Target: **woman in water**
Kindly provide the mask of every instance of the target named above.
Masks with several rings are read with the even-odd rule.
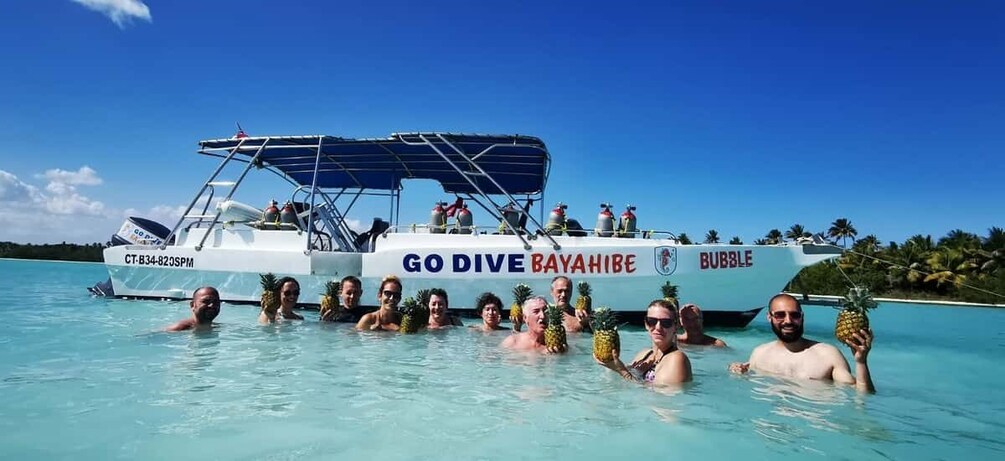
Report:
[[[300,293],[300,286],[297,280],[291,277],[283,277],[276,282],[279,289],[278,293],[280,301],[280,306],[278,312],[269,312],[263,309],[259,317],[259,323],[264,324],[274,323],[278,320],[303,320],[302,316],[293,311],[297,304]]]
[[[472,326],[469,328],[484,332],[488,332],[507,329],[500,326],[501,318],[501,312],[502,302],[500,298],[491,292],[485,292],[476,299],[476,311],[483,321],[480,325]]]
[[[618,373],[627,380],[639,381],[655,385],[669,385],[692,381],[692,371],[689,359],[677,346],[677,337],[676,333],[679,320],[677,311],[670,302],[659,299],[651,302],[647,310],[645,321],[645,327],[652,341],[652,347],[639,352],[628,367],[619,359],[619,351],[615,350],[611,361],[604,362],[595,358],[600,364]]]
[[[445,290],[438,288],[432,288],[430,292],[428,304],[429,314],[428,324],[427,328],[431,330],[444,328],[452,326],[463,326],[459,318],[454,317],[448,313],[448,297]]]
[[[402,285],[400,279],[393,275],[389,275],[382,280],[377,295],[380,307],[377,311],[365,314],[360,319],[355,328],[361,331],[369,330],[374,331],[398,331],[401,320],[401,315],[397,310],[397,308],[402,296]]]

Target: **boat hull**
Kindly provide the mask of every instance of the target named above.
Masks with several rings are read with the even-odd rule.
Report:
[[[490,290],[509,302],[511,288],[518,283],[529,284],[535,293],[548,297],[551,280],[560,275],[589,282],[593,289],[593,306],[608,306],[620,312],[644,312],[650,301],[660,297],[660,286],[668,281],[679,287],[680,301],[702,305],[708,325],[735,324],[744,318],[734,314],[761,307],[804,267],[838,256],[841,250],[830,245],[785,245],[763,246],[721,245],[677,245],[672,240],[557,236],[558,250],[545,238],[531,239],[527,249],[513,235],[461,235],[390,233],[377,238],[372,253],[314,251],[305,253],[306,238],[298,232],[216,228],[198,251],[195,244],[203,235],[183,235],[178,244],[161,248],[146,246],[122,246],[105,249],[105,259],[116,297],[185,299],[197,288],[206,285],[216,286],[224,300],[234,302],[257,302],[260,297],[259,274],[267,272],[296,277],[302,286],[302,303],[318,304],[325,282],[352,275],[363,279],[363,304],[377,304],[378,285],[383,277],[392,273],[403,280],[407,294],[423,288],[441,287],[449,292],[452,309],[471,308],[477,295]],[[719,311],[733,313],[717,321]]]

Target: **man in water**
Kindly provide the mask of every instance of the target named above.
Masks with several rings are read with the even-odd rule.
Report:
[[[326,312],[325,316],[320,318],[323,321],[347,322],[356,323],[366,313],[359,305],[362,293],[361,282],[357,277],[349,275],[340,280],[340,304],[341,308],[337,318],[334,311]]]
[[[206,286],[198,289],[194,292],[190,305],[192,313],[192,317],[180,321],[166,328],[166,330],[172,332],[177,331],[208,329],[212,327],[212,323],[219,313],[221,305],[220,297],[218,291],[213,287]]]
[[[694,304],[686,304],[681,307],[679,312],[680,322],[685,332],[677,336],[677,339],[680,344],[701,345],[720,347],[725,347],[726,343],[722,340],[704,333],[703,326],[703,315],[700,308]]]
[[[563,324],[567,332],[574,332],[589,331],[589,313],[584,310],[576,310],[570,304],[573,283],[567,276],[556,276],[551,283],[551,294],[554,304],[563,310],[564,316]]]
[[[846,342],[853,353],[856,366],[855,375],[852,375],[848,364],[841,352],[834,346],[803,338],[803,312],[797,299],[787,294],[778,294],[770,300],[768,308],[768,320],[778,340],[761,345],[754,349],[747,363],[732,363],[729,368],[733,373],[745,373],[751,369],[760,372],[794,378],[826,380],[855,385],[860,392],[874,393],[875,389],[866,359],[872,347],[873,337],[871,330],[862,329]]]
[[[528,328],[526,332],[514,333],[509,336],[501,343],[501,347],[523,351],[530,351],[542,353],[562,353],[567,352],[564,348],[560,350],[550,349],[545,345],[545,331],[546,327],[545,314],[547,302],[543,297],[535,296],[525,301],[523,305],[523,312],[524,320]]]

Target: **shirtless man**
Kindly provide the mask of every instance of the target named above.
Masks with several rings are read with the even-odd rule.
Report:
[[[683,328],[684,333],[677,336],[678,343],[682,344],[712,346],[719,347],[726,347],[726,343],[722,340],[704,333],[703,326],[703,315],[700,308],[694,304],[686,304],[681,307],[679,312],[680,322]]]
[[[768,320],[778,340],[761,345],[754,349],[747,363],[732,363],[729,368],[733,373],[745,373],[751,369],[760,372],[794,378],[826,380],[855,385],[860,392],[874,393],[875,390],[867,362],[867,358],[872,346],[873,338],[871,330],[862,330],[846,343],[853,352],[856,368],[853,376],[843,354],[834,346],[803,338],[803,312],[797,299],[787,294],[779,294],[772,298],[768,307]]]
[[[515,350],[545,353],[562,353],[567,352],[564,348],[560,350],[546,348],[544,337],[546,327],[545,312],[548,303],[543,297],[535,296],[528,299],[523,305],[523,316],[528,329],[524,332],[511,334],[501,343],[501,347]]]
[[[213,287],[206,286],[196,290],[190,303],[190,308],[192,312],[192,317],[182,320],[166,328],[166,331],[173,332],[194,329],[199,330],[212,328],[212,321],[216,318],[219,313],[221,304],[218,291]]]
[[[570,301],[572,294],[572,281],[568,277],[562,276],[556,276],[551,283],[551,294],[554,304],[563,310],[564,315],[563,324],[567,332],[576,332],[589,331],[589,313],[584,310],[576,310],[570,305]]]

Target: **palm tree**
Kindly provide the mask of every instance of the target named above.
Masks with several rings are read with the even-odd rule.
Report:
[[[766,235],[767,244],[778,244],[783,242],[783,235],[780,230],[776,229],[771,229]]]
[[[706,234],[705,238],[704,243],[709,244],[715,244],[720,242],[720,239],[716,230],[711,228]]]
[[[957,288],[965,283],[967,276],[966,274],[974,269],[973,262],[966,258],[962,250],[951,248],[943,248],[933,252],[927,262],[932,272],[923,279],[925,283],[935,282],[936,289],[944,290],[946,284],[951,284]]]
[[[768,240],[764,239],[756,239],[754,242],[755,245],[769,245]]]
[[[681,232],[678,236],[678,242],[682,245],[689,245],[693,244],[691,240],[687,235],[688,234]]]
[[[854,243],[857,231],[849,220],[845,218],[839,218],[834,221],[828,231],[828,236],[834,239],[835,245],[838,239],[842,239],[842,247],[846,247],[846,241],[848,237],[851,237]]]
[[[734,245],[743,245],[743,244],[742,240],[737,236],[735,236],[730,239],[729,244]]]
[[[982,239],[983,248],[988,251],[1005,250],[1005,231],[1000,227],[993,227],[988,229],[988,236]]]
[[[945,236],[939,239],[938,244],[939,247],[946,247],[960,250],[965,249],[975,249],[981,247],[981,239],[975,234],[964,231],[960,229],[956,229],[951,231]]]
[[[803,237],[811,237],[812,235],[810,232],[806,231],[804,227],[800,224],[794,224],[790,229],[785,232],[784,237],[790,240],[796,240]]]

